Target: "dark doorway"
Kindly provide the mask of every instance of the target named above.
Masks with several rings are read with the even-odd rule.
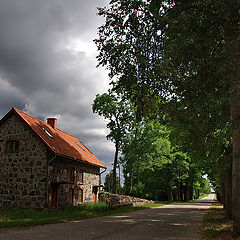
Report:
[[[59,185],[57,184],[52,184],[52,191],[51,198],[52,208],[54,209],[58,207],[58,189]]]
[[[98,190],[98,186],[93,186],[93,202],[97,202],[97,196]]]

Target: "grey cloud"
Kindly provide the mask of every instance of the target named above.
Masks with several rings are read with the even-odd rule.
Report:
[[[101,25],[101,19],[96,16],[97,6],[107,4],[107,1],[97,0],[88,1],[84,0],[50,0],[46,1],[32,0],[0,0],[0,7],[0,114],[1,118],[13,106],[25,111],[36,117],[43,119],[49,116],[57,116],[59,120],[59,127],[83,140],[106,165],[111,165],[113,153],[113,147],[103,134],[105,127],[105,123],[99,116],[92,114],[91,105],[97,93],[106,91],[108,87],[108,80],[106,72],[102,69],[95,67],[97,63],[93,55],[97,54],[96,49],[92,40],[96,37],[97,27]],[[83,45],[77,51],[69,45],[75,41]]]
[[[25,99],[23,94],[16,88],[12,86],[7,82],[2,80],[0,75],[0,116],[4,115],[5,114],[13,107],[19,108],[22,109],[26,103],[26,99]]]
[[[40,88],[51,88],[50,83],[57,81],[61,83],[62,78],[68,78],[72,76],[64,69],[73,61],[73,57],[70,52],[60,50],[61,46],[67,43],[68,40],[77,36],[81,37],[87,35],[95,34],[97,25],[96,16],[94,17],[96,6],[99,1],[88,1],[88,5],[85,1],[60,1],[54,0],[42,2],[37,0],[4,0],[0,2],[0,27],[1,31],[0,46],[0,68],[8,77],[10,82],[26,93],[32,92]],[[83,52],[79,59],[85,59]],[[93,41],[89,37],[86,41]]]

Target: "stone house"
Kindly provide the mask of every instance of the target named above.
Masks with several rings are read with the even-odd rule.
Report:
[[[57,119],[53,118],[49,118],[46,123],[27,114],[13,107],[0,121],[0,208],[5,207],[40,208],[49,207],[55,208],[61,206],[72,205],[76,206],[85,202],[94,202],[98,200],[98,195],[100,184],[100,177],[101,171],[106,169],[103,163],[77,138],[57,128]]]

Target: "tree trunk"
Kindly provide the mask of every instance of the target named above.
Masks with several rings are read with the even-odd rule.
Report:
[[[129,177],[129,195],[133,194],[132,193],[133,181],[133,175],[132,177],[133,173],[133,160],[131,157],[130,162]]]
[[[137,164],[138,162],[137,169],[137,181],[139,184],[140,180],[140,161],[138,155],[137,158]]]
[[[232,217],[232,209],[231,211],[232,205],[232,166],[230,166],[227,171],[228,171],[226,176],[225,179],[224,183],[225,191],[225,197],[224,204],[225,212],[227,217],[230,218]]]
[[[232,182],[232,206],[233,228],[233,233],[235,237],[240,236],[240,189],[239,185],[240,179],[240,81],[239,77],[240,65],[239,56],[240,58],[240,52],[238,40],[239,36],[239,9],[237,6],[237,0],[229,0],[225,2],[225,13],[226,21],[224,25],[224,33],[225,47],[227,56],[228,66],[228,73],[229,80],[232,84],[230,88],[231,94],[231,110],[232,130],[233,152]]]
[[[167,190],[166,188],[167,192],[167,197],[168,199],[166,200],[171,201],[175,200],[174,199],[173,194],[172,188],[173,190],[172,183],[171,170],[169,165],[168,164],[166,171],[167,169],[168,175],[167,173],[168,178],[167,185]]]
[[[184,201],[187,201],[192,200],[191,195],[191,181],[187,179],[186,180],[186,184],[184,188]]]
[[[186,200],[193,200],[193,178],[192,174],[193,176],[193,171],[192,166],[190,166],[189,171],[189,176],[187,180],[186,181],[186,185],[187,193]]]
[[[172,201],[175,199],[173,197],[172,186],[169,186],[167,190],[167,199],[168,201]]]
[[[238,122],[237,124],[237,119],[239,119],[240,115],[239,111],[240,105],[239,103],[235,103],[232,107],[232,111],[233,129],[233,158],[232,179],[232,209],[233,223],[233,227],[234,235],[236,236],[240,236],[240,190],[239,186],[240,178],[240,131],[239,133],[240,127]]]
[[[118,159],[119,146],[118,141],[116,141],[115,146],[115,154],[114,158],[113,171],[113,193],[116,193],[116,171]]]
[[[133,181],[133,159],[131,156],[130,162],[129,177],[129,195],[133,194],[132,193]],[[137,139],[138,128],[136,126],[134,140],[135,142]]]
[[[232,206],[233,226],[233,232],[235,236],[240,236],[240,190],[239,186],[240,178],[240,81],[235,81],[234,76],[233,79],[234,84],[232,88],[232,105],[231,109],[232,129],[233,153],[233,157],[232,178]],[[231,45],[232,43],[233,39],[228,39],[228,42],[229,40]],[[229,37],[231,38],[231,33]],[[227,44],[227,39],[226,41],[226,46]]]
[[[188,199],[186,200],[193,200],[193,183],[191,178],[190,181],[190,182],[187,188],[188,190]]]
[[[184,189],[182,181],[181,180],[180,187],[180,201],[184,201],[184,195],[183,197],[184,193]]]
[[[121,194],[121,175],[120,162],[118,166],[119,166],[119,192],[117,193]]]
[[[221,194],[219,191],[219,189],[216,193],[216,197],[217,201],[221,203],[221,197],[222,199]]]

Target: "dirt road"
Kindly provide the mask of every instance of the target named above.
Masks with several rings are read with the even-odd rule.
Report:
[[[53,240],[82,240],[116,240],[120,239],[129,240],[141,239],[146,240],[153,240],[196,239],[201,239],[201,225],[204,214],[209,207],[214,195],[209,195],[208,197],[199,201],[192,203],[183,203],[168,205],[158,208],[151,209],[129,213],[119,214],[108,216],[70,222],[65,223],[51,224],[33,227],[14,229],[7,229],[0,231],[0,240],[38,240],[42,239]]]

